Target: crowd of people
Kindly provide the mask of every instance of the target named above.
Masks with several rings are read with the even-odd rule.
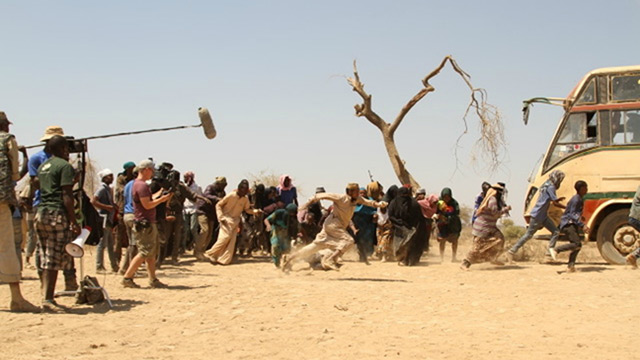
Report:
[[[203,189],[197,184],[194,172],[188,171],[182,174],[169,163],[156,164],[150,159],[124,163],[119,173],[103,168],[98,173],[100,184],[94,194],[86,197],[79,184],[83,172],[69,163],[70,145],[61,127],[49,126],[41,140],[45,148],[30,157],[9,132],[10,120],[0,111],[0,281],[11,285],[11,311],[29,311],[62,312],[66,309],[55,301],[54,294],[59,270],[63,272],[66,291],[76,291],[78,287],[74,262],[64,247],[81,232],[80,226],[90,224],[97,243],[96,273],[120,273],[123,287],[140,288],[133,279],[144,262],[151,289],[167,286],[156,277],[156,269],[166,263],[180,265],[180,258],[191,252],[196,261],[229,266],[237,258],[258,254],[269,257],[274,266],[288,273],[298,264],[315,269],[339,270],[344,253],[355,245],[359,261],[368,264],[372,261],[395,262],[401,266],[416,266],[429,248],[431,235],[435,233],[441,262],[444,261],[447,243],[451,244],[451,262],[457,262],[458,242],[462,228],[459,204],[450,188],[445,188],[437,195],[407,185],[383,187],[378,181],[372,181],[362,188],[356,183],[347,184],[343,193],[327,193],[323,187],[316,188],[314,195],[301,205],[292,177],[286,174],[280,177],[278,187],[243,180],[227,194],[227,179],[221,175]],[[555,259],[558,252],[571,251],[567,271],[575,271],[575,261],[581,246],[580,233],[589,231],[582,219],[583,197],[589,188],[583,180],[575,183],[576,194],[565,207],[555,193],[565,177],[561,171],[553,171],[542,187],[527,231],[511,249],[504,251],[505,239],[496,222],[512,208],[505,203],[505,183],[483,183],[476,199],[471,221],[473,240],[471,249],[459,266],[463,271],[480,262],[505,265],[501,258],[505,253],[507,262],[513,262],[513,256],[542,226],[550,230],[549,256]],[[42,306],[35,306],[22,297],[19,284],[24,251],[24,266],[34,266],[40,275],[43,297]],[[550,203],[566,209],[558,228],[547,216]],[[28,173],[31,179],[25,187],[16,192],[16,181]],[[26,247],[22,246],[21,219],[25,217],[28,233]],[[561,231],[569,237],[570,243],[556,248],[556,241]],[[640,214],[640,187],[631,214]],[[640,250],[628,256],[628,262],[634,266],[640,254]],[[20,151],[23,155],[22,167],[19,160]]]

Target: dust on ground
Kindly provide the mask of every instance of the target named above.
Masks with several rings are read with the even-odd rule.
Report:
[[[121,277],[113,274],[97,276],[113,300],[114,308],[110,310],[106,304],[73,306],[71,314],[16,314],[8,312],[9,288],[0,292],[1,358],[10,359],[248,359],[267,358],[290,359],[394,359],[604,359],[637,358],[635,343],[640,310],[637,304],[640,292],[636,284],[640,273],[621,266],[608,266],[598,257],[594,244],[588,244],[580,254],[577,273],[566,274],[564,264],[542,264],[532,261],[499,268],[488,264],[474,265],[468,273],[460,271],[457,264],[446,261],[441,264],[433,252],[423,258],[424,263],[416,267],[401,267],[393,263],[372,262],[369,266],[354,261],[357,257],[352,253],[345,255],[345,264],[339,272],[301,271],[287,275],[275,269],[266,257],[240,259],[238,264],[225,267],[196,262],[189,256],[183,258],[179,266],[164,266],[158,273],[159,278],[169,285],[168,289],[125,289],[120,285]],[[25,270],[22,289],[29,300],[40,299],[39,284],[35,270]],[[95,266],[92,247],[88,247],[84,267],[92,274]],[[72,306],[74,298],[62,297],[58,302]],[[467,239],[461,246],[460,259],[464,256],[469,244]],[[135,278],[140,285],[147,287],[146,278]],[[565,262],[568,254],[560,254],[560,260]],[[61,276],[57,286],[63,286]]]

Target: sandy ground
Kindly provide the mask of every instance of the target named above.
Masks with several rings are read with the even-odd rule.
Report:
[[[640,272],[601,263],[591,244],[581,254],[578,273],[566,274],[565,266],[527,262],[500,268],[489,265],[474,265],[469,272],[459,271],[458,264],[440,263],[433,255],[425,256],[423,266],[408,268],[391,263],[375,262],[369,266],[352,261],[354,254],[345,255],[345,264],[339,272],[298,272],[286,275],[276,270],[265,258],[241,259],[239,264],[225,267],[196,262],[189,256],[183,258],[179,266],[165,266],[159,272],[159,278],[171,287],[167,289],[125,289],[120,285],[121,277],[113,274],[97,276],[113,298],[114,308],[110,310],[106,304],[73,307],[71,314],[16,314],[8,312],[9,291],[0,291],[1,359],[248,359],[267,358],[290,359],[370,359],[393,358],[410,359],[621,359],[640,358],[633,345],[638,329],[640,289],[636,286]],[[27,298],[34,300],[41,298],[35,271],[26,269],[23,290]],[[93,272],[94,264],[90,248],[84,264]],[[58,301],[70,307],[75,300],[68,297]],[[145,278],[137,278],[137,282],[146,287]],[[462,245],[462,257],[467,249]]]

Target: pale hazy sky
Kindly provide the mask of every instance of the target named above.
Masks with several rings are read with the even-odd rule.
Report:
[[[477,122],[471,118],[470,133],[463,138],[461,150],[462,170],[454,174],[453,148],[463,126],[461,119],[469,97],[463,82],[449,68],[431,82],[437,89],[414,108],[396,134],[399,150],[409,169],[427,191],[436,192],[449,185],[460,203],[471,204],[483,180],[507,182],[515,221],[520,223],[527,176],[547,147],[561,115],[560,109],[535,106],[528,127],[521,120],[521,100],[536,96],[565,96],[585,73],[594,68],[640,63],[640,49],[636,47],[640,9],[639,1],[392,1],[359,1],[0,1],[1,24],[0,39],[0,106],[14,122],[12,131],[22,145],[36,144],[47,125],[59,125],[75,137],[198,123],[197,108],[204,105],[212,112],[219,137],[208,141],[199,129],[90,141],[90,156],[102,166],[118,171],[126,160],[138,161],[150,156],[159,161],[171,161],[179,171],[194,170],[197,182],[204,186],[220,174],[229,178],[230,188],[253,172],[289,173],[308,197],[316,186],[324,186],[328,191],[342,192],[347,181],[368,182],[367,169],[386,187],[397,182],[376,128],[354,114],[353,105],[361,101],[345,81],[356,58],[365,88],[373,97],[374,110],[389,122],[421,86],[420,80],[450,53],[472,77],[473,85],[487,89],[490,102],[499,107],[504,117],[508,150],[503,168],[493,175],[486,172],[482,163],[471,164],[473,145],[477,137]]]

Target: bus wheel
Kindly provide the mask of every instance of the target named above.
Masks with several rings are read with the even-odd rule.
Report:
[[[629,209],[619,209],[609,214],[602,222],[598,230],[597,237],[597,244],[600,254],[608,263],[621,265],[625,263],[625,256],[640,245],[640,234],[628,224]]]

